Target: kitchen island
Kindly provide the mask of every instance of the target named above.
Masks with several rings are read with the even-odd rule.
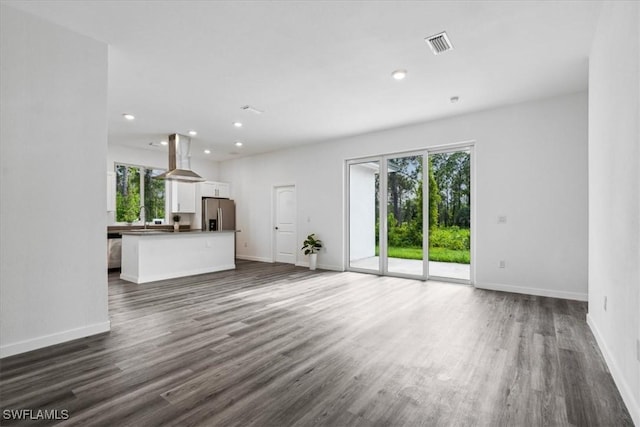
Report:
[[[235,269],[235,231],[205,231],[195,230],[184,232],[176,232],[149,230],[134,230],[122,232],[122,258],[120,278],[137,284],[160,280],[226,270]]]

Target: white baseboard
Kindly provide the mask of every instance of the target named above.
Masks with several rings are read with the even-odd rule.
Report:
[[[137,280],[138,280],[136,276],[124,274],[125,273],[121,273],[119,277],[120,279],[131,282],[138,283]]]
[[[634,395],[625,377],[620,370],[607,345],[591,316],[587,313],[587,322],[594,336],[616,385],[627,408],[636,426],[640,426],[640,403],[634,399]]]
[[[323,264],[318,264],[318,268],[320,269],[327,270],[342,272],[346,270],[340,266]]]
[[[14,343],[0,346],[0,359],[53,345],[89,336],[110,331],[110,321],[106,321],[60,332]]]
[[[481,289],[493,290],[500,291],[532,295],[549,297],[581,301],[588,301],[588,293],[581,293],[562,291],[537,288],[525,287],[501,284],[483,283],[476,282],[475,287]]]
[[[331,265],[323,264],[317,264],[317,269],[335,271],[342,272],[345,270],[340,266]],[[301,267],[305,267],[308,268],[310,263],[306,262],[299,262],[294,265]]]
[[[244,255],[236,255],[237,259],[253,261],[264,262],[269,263],[273,263],[273,260],[269,258],[252,256]],[[341,272],[345,270],[340,266],[331,265],[323,264],[318,264],[316,268],[326,270],[337,271]],[[309,267],[309,262],[296,262],[294,266],[305,267]]]
[[[238,259],[252,261],[265,262],[269,263],[273,263],[272,259],[264,257],[260,257],[247,255],[236,255],[237,260]]]
[[[197,275],[222,271],[231,270],[236,268],[235,264],[230,264],[228,265],[221,265],[213,267],[199,268],[187,271],[182,271],[177,273],[165,274],[155,274],[136,276],[124,274],[120,274],[121,279],[140,284],[188,276],[192,276]]]

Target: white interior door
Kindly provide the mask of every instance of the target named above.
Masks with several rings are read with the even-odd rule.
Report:
[[[275,219],[274,232],[275,262],[279,262],[295,264],[297,251],[296,218],[296,197],[295,186],[282,186],[280,187],[275,187],[274,198],[274,202],[275,210],[274,215]]]

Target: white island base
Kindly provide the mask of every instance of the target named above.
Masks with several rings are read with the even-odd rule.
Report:
[[[200,231],[186,232],[133,232],[122,232],[122,248],[121,279],[139,284],[148,282],[231,269],[235,269],[235,231],[227,231],[205,232]]]

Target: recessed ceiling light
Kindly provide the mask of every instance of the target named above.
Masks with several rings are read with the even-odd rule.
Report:
[[[450,102],[453,103],[457,103],[459,101],[459,97],[458,96],[454,96],[450,98]]]
[[[397,80],[402,80],[406,77],[407,73],[407,70],[401,69],[397,70],[396,70],[392,73],[392,77]]]
[[[188,134],[191,136],[196,136],[197,134],[198,133],[194,130],[190,130],[189,132],[188,130]]]
[[[204,152],[205,154],[209,154],[212,152],[208,149],[205,149]]]
[[[236,143],[235,141],[235,146],[238,147],[244,146],[243,145],[243,143],[239,141],[237,141]]]
[[[168,142],[163,140],[163,141],[160,142],[160,144],[164,146],[168,145]]]
[[[135,119],[135,116],[131,114],[126,113],[124,114],[123,115],[123,116],[125,119],[130,121]]]
[[[234,122],[233,125],[238,128],[242,127],[243,126],[241,122]]]

